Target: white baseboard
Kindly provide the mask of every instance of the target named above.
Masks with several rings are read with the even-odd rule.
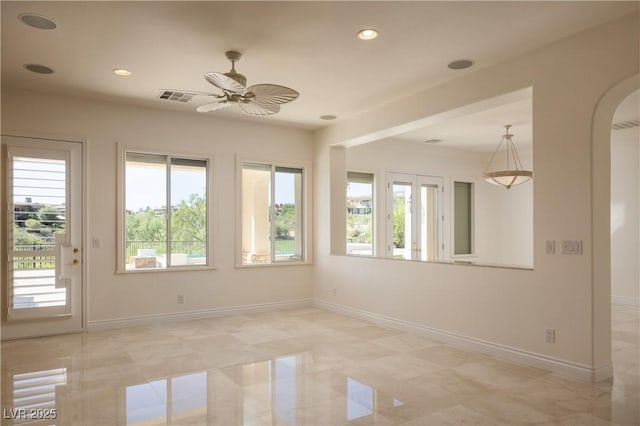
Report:
[[[441,341],[466,349],[488,354],[509,361],[542,369],[574,379],[587,382],[597,382],[611,377],[613,372],[612,364],[595,367],[575,363],[495,343],[453,333],[419,324],[377,314],[343,305],[331,303],[315,299],[304,299],[291,301],[249,305],[154,315],[150,315],[104,320],[89,321],[87,325],[88,332],[138,326],[146,326],[166,322],[201,319],[309,307],[313,306],[325,310],[360,319],[390,328],[404,331]]]
[[[638,309],[640,309],[640,298],[629,297],[623,296],[618,296],[612,295],[612,302],[613,304],[617,304],[624,305],[628,307],[632,307]]]
[[[121,318],[105,320],[88,321],[87,328],[88,332],[139,326],[146,326],[166,322],[189,320],[203,319],[255,313],[298,308],[312,307],[314,302],[310,299],[247,305],[182,312]]]
[[[589,382],[597,382],[610,378],[613,373],[612,363],[596,367],[575,363],[495,343],[461,335],[430,327],[419,324],[393,318],[346,306],[315,299],[313,305],[318,308],[360,319],[390,328],[408,332],[441,341],[463,348],[491,355],[504,360],[538,368],[580,381]]]

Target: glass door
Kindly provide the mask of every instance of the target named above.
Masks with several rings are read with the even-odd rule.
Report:
[[[7,258],[4,292],[3,338],[16,338],[73,332],[82,330],[82,283],[82,209],[81,197],[82,179],[82,148],[81,143],[41,140],[13,137],[2,137],[3,149],[5,153],[6,188],[6,240],[4,244]]]
[[[430,261],[441,260],[444,248],[442,242],[443,222],[442,199],[443,178],[437,177],[392,173],[388,173],[388,184],[387,219],[388,224],[387,241],[387,256],[398,259]]]
[[[417,176],[417,184],[420,190],[420,198],[419,211],[420,217],[418,253],[421,261],[433,261],[442,260],[442,256],[444,248],[442,240],[443,226],[443,201],[442,203],[443,185],[442,178],[438,177]]]

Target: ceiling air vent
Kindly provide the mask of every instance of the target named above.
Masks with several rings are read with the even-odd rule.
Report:
[[[620,122],[612,124],[611,128],[614,130],[619,130],[631,128],[636,127],[640,127],[640,120],[630,120],[628,121]]]
[[[167,90],[163,90],[160,94],[159,98],[162,99],[173,101],[183,102],[187,102],[191,100],[195,95],[193,94],[176,91]]]

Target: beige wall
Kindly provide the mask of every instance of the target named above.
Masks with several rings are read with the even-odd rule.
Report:
[[[337,247],[339,234],[344,234],[342,226],[334,227],[328,217],[316,212],[316,242],[315,299],[382,318],[389,318],[457,336],[468,337],[500,347],[515,348],[520,352],[553,362],[559,361],[568,368],[590,373],[593,377],[606,376],[610,363],[610,317],[606,315],[610,300],[610,284],[607,276],[595,280],[592,271],[594,261],[606,263],[598,270],[605,270],[609,259],[593,259],[592,211],[608,218],[609,200],[592,207],[592,133],[594,112],[602,96],[617,83],[638,73],[639,55],[638,14],[632,14],[615,21],[489,68],[479,69],[455,80],[319,131],[316,143],[316,206],[323,206],[340,200],[331,194],[333,168],[329,161],[329,147],[335,145],[354,145],[413,128],[422,122],[441,119],[448,111],[505,93],[533,86],[534,240],[534,271],[525,271],[330,256],[331,241]],[[545,241],[583,240],[583,255],[545,255]],[[546,328],[556,329],[556,344],[545,343]],[[344,212],[344,208],[331,205],[331,212]]]
[[[88,316],[89,326],[115,321],[158,316],[168,316],[227,308],[268,304],[309,299],[312,294],[312,268],[308,266],[264,267],[249,269],[236,268],[235,201],[236,197],[235,176],[236,155],[266,160],[311,162],[313,153],[310,132],[245,121],[220,119],[215,116],[147,109],[103,102],[94,102],[22,91],[2,90],[2,133],[14,131],[33,136],[74,137],[87,141],[88,195],[88,222],[86,230],[88,239],[101,238],[101,248],[85,247],[85,262],[88,267]],[[213,261],[217,269],[205,271],[116,274],[116,163],[117,153],[116,144],[152,151],[213,156],[213,189],[212,213]],[[177,305],[177,293],[184,294],[184,304]]]

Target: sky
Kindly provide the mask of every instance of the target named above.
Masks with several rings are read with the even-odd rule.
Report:
[[[372,185],[369,183],[365,183],[349,182],[347,189],[347,197],[371,196],[372,196]]]
[[[61,205],[65,203],[65,192],[66,179],[65,162],[61,160],[15,157],[13,161],[13,197],[14,203],[24,203],[28,197],[32,203],[38,204]]]
[[[65,182],[64,161],[51,160],[41,161],[34,159],[16,159],[14,166],[14,202],[20,203],[25,202],[25,198],[30,197],[32,203],[37,203],[59,205],[64,203]],[[126,169],[125,208],[132,211],[149,208],[160,208],[166,205],[166,176],[164,167],[141,167],[128,165]],[[186,200],[193,194],[204,196],[206,189],[206,175],[201,167],[172,166],[171,199],[172,206],[178,205],[181,201]],[[275,172],[275,203],[280,204],[293,204],[295,200],[295,174],[286,172]],[[362,185],[354,184],[352,189],[356,190]]]
[[[156,167],[135,167],[127,166],[127,177],[125,209],[135,211],[149,207],[154,208],[160,208],[165,205],[166,193],[166,177],[164,168]],[[206,178],[202,168],[172,167],[171,202],[175,207],[182,201],[188,199],[191,194],[205,195]],[[276,173],[275,180],[276,191],[275,196],[275,204],[293,204],[295,199],[294,195],[295,187],[293,173]]]
[[[165,168],[157,167],[134,167],[128,166],[126,170],[125,209],[135,211],[149,207],[154,208],[160,208],[166,205],[166,177]],[[198,194],[204,197],[206,185],[206,175],[202,168],[172,167],[171,204],[175,206],[188,199],[191,194]]]

